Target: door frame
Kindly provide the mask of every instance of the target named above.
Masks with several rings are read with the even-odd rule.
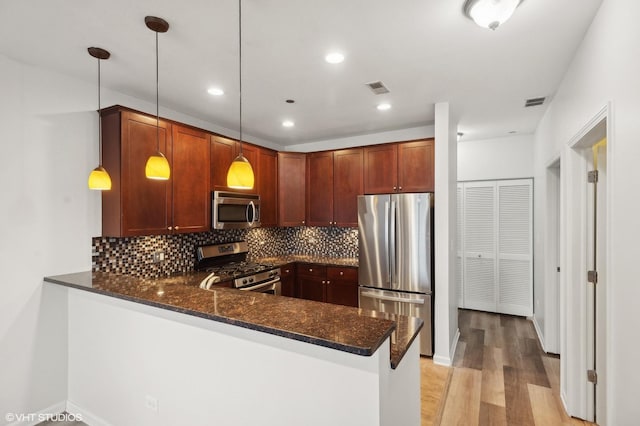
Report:
[[[607,139],[606,151],[608,166],[606,185],[606,217],[611,218],[612,202],[611,197],[614,180],[614,139],[612,133],[612,104],[608,103],[566,143],[561,156],[561,224],[560,255],[561,263],[560,286],[560,308],[561,398],[569,415],[594,421],[594,406],[593,386],[587,380],[586,375],[592,355],[590,346],[592,339],[589,335],[588,297],[587,272],[591,265],[587,257],[589,252],[588,217],[587,212],[590,188],[587,183],[587,171],[592,169],[591,146],[602,138],[602,124],[606,127],[605,135]],[[605,339],[598,339],[598,344],[605,354],[611,353],[611,299],[608,287],[613,286],[611,255],[611,224],[609,220],[605,225],[605,278],[605,316],[598,321],[604,321]],[[606,399],[611,393],[608,388],[598,388],[598,396],[604,398],[605,413],[597,413],[599,424],[606,425]],[[605,362],[598,374],[607,377],[610,370],[610,356],[605,356]]]
[[[557,269],[561,264],[560,236],[562,231],[562,213],[561,209],[562,191],[562,181],[561,176],[562,164],[559,152],[552,160],[548,162],[545,171],[546,198],[545,203],[545,216],[546,220],[544,244],[545,257],[544,262],[545,267],[544,272],[544,331],[543,348],[546,352],[560,354],[560,301],[561,277]]]

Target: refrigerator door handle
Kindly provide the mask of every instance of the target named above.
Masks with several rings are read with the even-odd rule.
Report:
[[[387,256],[389,255],[390,241],[389,239],[390,235],[390,203],[387,201],[385,201],[385,206],[384,215],[385,213],[384,222],[384,237],[386,241],[384,243],[387,249]],[[387,286],[391,286],[391,268],[388,262],[387,265],[387,273],[386,282]]]
[[[389,249],[389,259],[391,282],[391,288],[394,288],[395,282],[397,279],[397,272],[396,267],[397,263],[396,244],[396,217],[397,215],[396,202],[391,200],[390,213],[389,236],[389,241],[388,245]]]
[[[364,291],[360,294],[365,297],[369,297],[377,299],[396,302],[414,304],[425,304],[425,299],[418,298],[412,299],[395,297],[383,295],[380,295],[374,292],[368,292]]]

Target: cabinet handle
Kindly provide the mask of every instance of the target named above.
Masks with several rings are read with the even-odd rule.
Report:
[[[175,230],[179,230],[180,229],[179,226],[175,226],[174,228]]]
[[[285,273],[289,274],[287,273],[291,272],[287,269],[286,271],[285,269]]]
[[[322,284],[325,284],[325,281],[323,279]]]
[[[340,271],[340,274],[341,276],[345,274],[344,273],[343,271]]]
[[[312,272],[314,270],[311,268],[309,268],[309,272]]]
[[[166,229],[171,230],[172,230],[172,227],[170,226]]]
[[[305,223],[304,219],[302,222],[303,226]]]
[[[398,189],[397,188],[395,185],[393,188],[394,191]]]
[[[326,284],[330,284],[330,281],[326,281]]]
[[[402,190],[402,186],[400,186],[399,185],[398,190]]]

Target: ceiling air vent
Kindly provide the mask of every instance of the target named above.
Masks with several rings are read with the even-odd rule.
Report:
[[[531,98],[526,100],[525,103],[525,107],[529,107],[541,105],[545,102],[546,98],[547,97],[540,97],[536,98]]]
[[[373,93],[377,95],[382,94],[389,93],[389,91],[387,87],[380,81],[373,81],[375,82],[366,83],[366,85],[370,88]]]

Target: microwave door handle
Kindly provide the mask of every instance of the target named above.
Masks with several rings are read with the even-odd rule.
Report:
[[[246,220],[249,225],[253,225],[255,221],[255,206],[253,202],[254,201],[250,201],[247,206],[246,213]],[[251,214],[250,216],[249,212],[251,208]]]

